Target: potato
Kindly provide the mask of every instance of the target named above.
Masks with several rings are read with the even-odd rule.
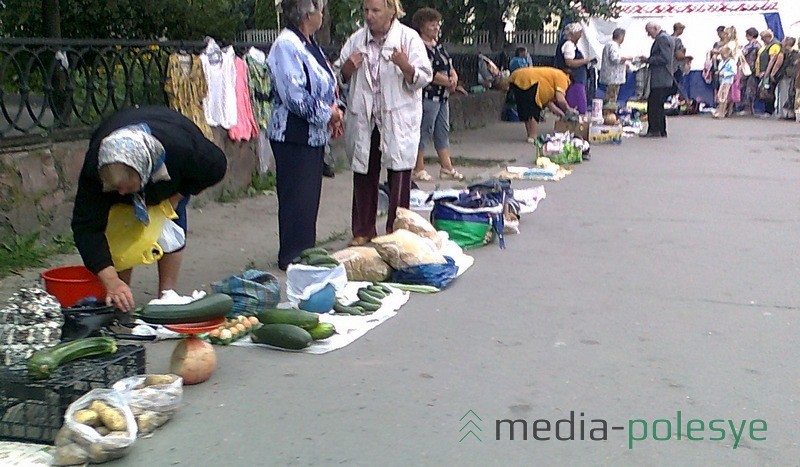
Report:
[[[139,431],[139,434],[148,434],[165,423],[169,419],[168,415],[152,411],[146,411],[136,419]]]
[[[59,446],[55,451],[52,465],[57,466],[78,465],[87,463],[88,457],[88,452],[76,444],[69,444],[67,445]]]
[[[96,411],[89,409],[83,409],[76,412],[74,416],[74,420],[79,423],[91,426],[96,426],[99,421],[99,415]]]
[[[112,431],[107,435],[105,436],[112,437],[128,437],[128,432],[126,431]]]
[[[176,379],[175,375],[165,374],[163,375],[148,375],[145,380],[145,386],[161,385],[165,385],[172,384]]]
[[[89,458],[93,463],[103,463],[108,461],[112,459],[111,454],[107,451],[106,451],[101,443],[96,443],[91,446],[90,447],[88,452]]]
[[[101,436],[105,436],[109,434],[111,432],[107,427],[103,426],[100,426],[96,428],[96,430]]]
[[[98,400],[93,400],[88,409],[92,410],[98,413],[98,414],[108,407],[108,405],[102,401]]]
[[[54,441],[54,445],[58,447],[67,445],[73,443],[71,439],[71,432],[67,427],[63,427],[58,431]]]
[[[109,407],[100,412],[100,417],[104,425],[108,428],[113,431],[125,431],[127,428],[125,418],[121,411],[114,408]]]

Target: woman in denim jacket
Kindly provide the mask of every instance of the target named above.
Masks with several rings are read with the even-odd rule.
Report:
[[[272,112],[267,133],[276,161],[277,192],[279,207],[279,268],[285,270],[290,262],[304,249],[312,247],[316,244],[316,224],[319,207],[323,169],[324,149],[330,138],[330,128],[341,124],[342,113],[335,103],[335,77],[321,49],[313,38],[313,34],[321,27],[324,0],[283,0],[281,5],[283,17],[287,25],[272,45],[267,61],[269,66],[272,85]]]

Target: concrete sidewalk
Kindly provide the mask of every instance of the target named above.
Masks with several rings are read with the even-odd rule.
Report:
[[[272,272],[283,280],[285,274],[277,269],[278,234],[277,215],[277,200],[274,194],[270,193],[226,203],[194,201],[189,206],[189,227],[187,247],[179,285],[180,293],[188,293],[248,268],[255,268]],[[451,135],[452,152],[457,164],[461,158],[473,165],[456,167],[470,180],[490,176],[506,166],[505,161],[520,163],[533,163],[533,148],[525,140],[522,124],[499,122],[483,129],[461,131]],[[352,193],[352,175],[348,168],[333,179],[324,178],[322,199],[318,221],[317,240],[327,248],[335,250],[345,247],[351,236],[350,225]],[[136,268],[132,285],[136,301],[141,304],[155,297],[157,285],[157,269],[154,265]],[[0,301],[3,301],[22,286],[36,280],[44,268],[35,268],[0,280]],[[419,184],[424,190],[438,187],[464,186],[465,182],[438,181],[438,164],[430,163],[426,166],[435,180]],[[54,256],[50,261],[53,266],[82,264],[79,255]],[[383,232],[384,218],[378,220],[379,232]],[[427,152],[429,157],[435,154],[431,147]]]

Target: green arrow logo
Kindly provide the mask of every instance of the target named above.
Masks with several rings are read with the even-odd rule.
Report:
[[[470,409],[458,420],[463,422],[466,417],[467,421],[462,427],[459,431],[459,433],[464,432],[464,433],[459,442],[463,442],[469,435],[471,435],[480,442],[482,442],[481,438],[476,434],[474,430],[483,431],[474,420],[483,421],[474,411]]]

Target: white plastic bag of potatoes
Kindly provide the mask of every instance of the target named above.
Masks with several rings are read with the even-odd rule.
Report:
[[[446,263],[444,256],[438,252],[438,248],[431,240],[419,236],[405,229],[400,229],[395,231],[391,234],[373,238],[371,242],[376,245],[376,249],[382,258],[394,269],[401,269],[422,264],[442,264]]]
[[[56,447],[52,464],[58,466],[92,463],[101,463],[123,457],[136,440],[138,429],[133,413],[122,395],[113,389],[93,389],[70,405],[64,417],[64,424],[55,439]]]
[[[371,247],[362,246],[360,247],[350,247],[332,254],[331,256],[338,260],[344,267],[349,281],[357,281],[380,282],[388,280],[391,277],[392,271],[391,267],[383,260],[375,248]]]
[[[393,226],[394,230],[404,229],[425,238],[431,240],[434,244],[437,250],[442,247],[441,238],[431,223],[419,214],[406,208],[398,207],[395,220]]]
[[[115,383],[112,387],[122,394],[129,405],[135,417],[139,436],[147,435],[168,421],[179,407],[182,400],[182,393],[183,379],[179,376],[172,374],[151,374],[125,378]]]

